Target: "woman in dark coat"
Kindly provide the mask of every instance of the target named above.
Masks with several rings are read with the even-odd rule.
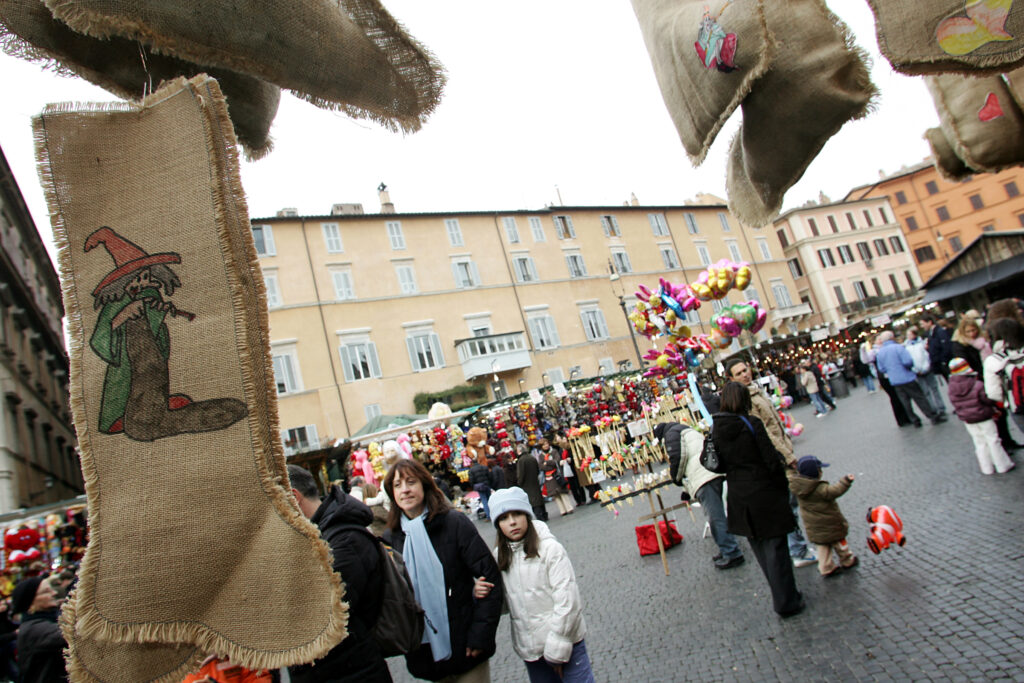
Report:
[[[713,443],[726,469],[728,488],[728,531],[733,534],[746,536],[771,589],[774,609],[780,616],[787,617],[800,613],[804,608],[804,601],[795,584],[792,562],[788,551],[787,534],[797,528],[789,502],[789,492],[783,456],[774,447],[763,424],[758,418],[750,416],[751,400],[746,386],[730,381],[721,392],[721,413],[714,415],[712,434]]]
[[[895,392],[895,390],[884,374],[879,371],[877,379],[881,387],[887,394],[891,404],[891,408],[899,428],[913,423],[906,411],[901,401]]]
[[[542,521],[548,521],[548,515],[539,482],[540,470],[538,459],[524,448],[518,454],[516,484],[527,493],[530,503],[536,518]]]
[[[384,487],[393,502],[383,540],[401,553],[408,569],[417,600],[426,612],[426,634],[428,641],[406,656],[407,669],[414,677],[433,681],[470,674],[473,680],[490,680],[488,660],[496,651],[495,637],[504,596],[499,569],[486,543],[478,533],[475,525],[462,513],[452,509],[423,465],[412,459],[402,459],[393,465],[384,479]],[[478,584],[490,588],[485,597],[473,597]],[[442,626],[445,622],[443,614],[447,615],[447,630]]]

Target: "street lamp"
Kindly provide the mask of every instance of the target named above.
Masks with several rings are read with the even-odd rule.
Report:
[[[618,297],[619,303],[623,313],[638,362],[638,368],[644,368],[644,362],[637,342],[634,328],[627,311],[624,294],[625,294],[624,288],[619,275],[616,271],[610,259],[608,262],[610,284],[614,295]],[[616,282],[619,282],[616,288]]]

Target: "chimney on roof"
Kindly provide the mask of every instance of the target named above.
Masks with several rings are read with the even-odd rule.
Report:
[[[639,201],[635,193],[631,193],[629,203],[629,205],[634,206],[639,206]]]
[[[879,169],[878,171],[880,180],[881,179],[885,179],[886,175],[883,169]]]
[[[819,191],[819,195],[818,200],[820,204],[831,204],[831,199],[823,191]]]
[[[364,214],[362,203],[338,203],[332,205],[331,214],[332,216],[343,215],[349,215]]]
[[[277,217],[298,217],[298,213],[297,208],[289,207],[280,209],[276,214]]]
[[[391,214],[395,213],[395,206],[391,201],[387,187],[385,183],[381,182],[377,189],[378,189],[379,200],[381,207],[380,212],[383,214]]]

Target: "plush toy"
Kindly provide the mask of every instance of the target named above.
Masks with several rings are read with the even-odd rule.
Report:
[[[384,442],[381,448],[382,455],[387,467],[389,468],[401,459],[406,456],[396,440],[389,440]]]
[[[355,462],[354,472],[358,475],[363,476],[366,482],[375,486],[379,486],[379,481],[374,467],[369,458],[369,453],[365,450],[361,449],[354,452],[352,456]]]
[[[867,543],[870,550],[876,554],[889,547],[890,544],[895,543],[900,546],[904,545],[906,540],[902,533],[903,523],[899,516],[888,506],[883,505],[868,509],[867,520],[870,525]]]
[[[474,427],[468,430],[466,437],[466,455],[474,462],[478,462],[481,455],[488,457],[494,457],[494,448],[488,445],[488,434],[486,430],[480,427]]]
[[[409,435],[404,433],[397,436],[395,440],[399,446],[405,458],[411,458],[413,454],[411,439]]]
[[[452,411],[448,405],[442,402],[435,402],[428,411],[428,419],[433,420],[441,420],[453,414]]]

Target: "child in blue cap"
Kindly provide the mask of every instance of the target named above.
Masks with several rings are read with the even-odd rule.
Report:
[[[823,577],[835,576],[844,568],[852,568],[859,562],[850,549],[846,539],[849,529],[848,522],[839,509],[836,499],[848,490],[854,479],[853,474],[846,474],[835,485],[821,479],[821,468],[830,466],[814,456],[802,456],[797,462],[798,476],[790,480],[790,486],[797,498],[807,540],[817,545],[818,568]],[[838,556],[838,564],[834,561],[833,552]]]

